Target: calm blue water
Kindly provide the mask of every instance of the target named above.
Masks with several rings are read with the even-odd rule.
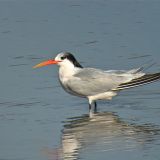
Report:
[[[86,100],[69,95],[62,90],[57,79],[57,67],[52,66],[34,70],[32,66],[42,61],[56,56],[56,54],[64,50],[72,52],[83,65],[105,69],[129,69],[144,66],[147,68],[146,72],[155,72],[160,71],[160,43],[159,39],[160,35],[160,1],[152,0],[139,1],[127,0],[89,0],[76,0],[28,0],[0,0],[0,60],[0,86],[1,90],[0,95],[0,160],[74,160],[78,159],[91,160],[95,159],[124,160],[127,156],[131,160],[159,160],[160,158],[160,91],[159,82],[138,88],[122,92],[110,102],[102,101],[98,102],[98,113],[88,116],[88,105]]]

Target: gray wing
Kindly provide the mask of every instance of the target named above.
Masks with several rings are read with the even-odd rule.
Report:
[[[130,81],[135,77],[138,76],[136,77],[140,76],[139,73],[134,73],[130,71],[118,71],[120,72],[114,71],[104,71],[92,68],[83,68],[77,73],[73,76],[73,78],[68,80],[67,83],[68,88],[73,92],[80,95],[85,96],[89,96],[110,91],[117,88],[121,83],[129,82]]]

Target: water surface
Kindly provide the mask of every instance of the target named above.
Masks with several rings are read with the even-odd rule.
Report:
[[[71,96],[64,92],[60,86],[57,77],[57,67],[47,67],[35,70],[31,67],[43,60],[55,57],[58,52],[65,51],[73,52],[82,65],[104,69],[130,69],[144,66],[146,72],[153,72],[160,71],[159,55],[160,47],[159,41],[160,33],[160,2],[147,0],[143,1],[122,0],[120,1],[113,0],[105,1],[87,0],[83,1],[63,0],[35,0],[31,1],[21,0],[9,0],[5,1],[0,1],[0,69],[0,86],[1,90],[0,95],[0,160],[50,160],[65,159],[69,160],[82,159],[88,160],[99,159],[122,160],[128,157],[132,160],[148,160],[152,159],[156,160],[160,160],[160,124],[160,95],[159,82],[145,86],[122,92],[110,102],[104,101],[98,101],[98,113],[89,114],[87,100]]]

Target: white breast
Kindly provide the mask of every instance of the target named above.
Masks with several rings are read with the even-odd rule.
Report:
[[[75,90],[72,90],[72,85],[71,87],[68,83],[69,80],[73,78],[74,74],[75,74],[81,69],[76,67],[70,66],[60,66],[59,71],[59,77],[60,83],[64,90],[73,95],[80,96],[82,96],[77,93],[73,91]]]

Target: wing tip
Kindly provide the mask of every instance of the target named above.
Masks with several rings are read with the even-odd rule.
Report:
[[[152,83],[156,81],[160,80],[160,73],[155,73],[153,74],[147,74],[139,78],[131,80],[130,82],[120,84],[117,88],[113,89],[113,91],[117,91],[131,88],[141,86],[147,84]]]

